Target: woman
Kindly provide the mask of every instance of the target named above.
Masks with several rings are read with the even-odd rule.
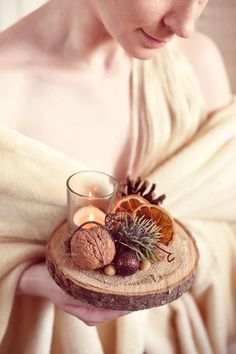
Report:
[[[227,222],[235,223],[235,215],[228,213],[235,205],[235,192],[228,196],[236,185],[227,179],[235,169],[233,162],[234,144],[230,145],[219,162],[214,153],[233,141],[233,128],[235,124],[235,109],[221,57],[214,44],[207,37],[193,32],[196,22],[207,4],[206,0],[177,1],[143,0],[53,0],[0,35],[0,84],[2,193],[1,216],[1,306],[4,310],[0,329],[2,343],[0,353],[130,353],[226,353],[228,340],[234,335],[234,317],[231,313],[235,305],[231,297],[233,292],[229,277],[236,269],[233,259],[236,251],[232,228]],[[195,285],[191,293],[172,304],[161,308],[134,313],[104,324],[127,313],[97,309],[65,295],[49,277],[44,263],[46,238],[65,217],[64,183],[67,176],[83,166],[107,172],[122,180],[129,172],[134,176],[140,174],[158,182],[169,196],[169,208],[173,214],[186,222],[195,234],[203,258]],[[219,249],[212,240],[213,233],[218,241],[221,234],[225,235],[223,260],[220,264]],[[219,166],[223,167],[217,175],[222,185],[213,198],[216,180],[214,173]],[[203,143],[209,150],[201,152],[199,161],[194,159]],[[223,282],[225,297],[221,295],[219,282]],[[212,179],[206,186],[206,174],[211,175]],[[216,129],[222,124],[222,139]],[[229,304],[222,313],[222,301]],[[222,115],[229,124],[225,128]],[[201,163],[207,166],[203,173]],[[221,164],[226,158],[228,165]],[[184,145],[183,154],[178,153]]]

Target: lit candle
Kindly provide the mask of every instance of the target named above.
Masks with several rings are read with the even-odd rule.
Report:
[[[87,224],[91,227],[95,225],[92,221],[102,224],[105,224],[105,220],[106,214],[110,213],[114,204],[116,194],[119,184],[114,178],[104,173],[96,171],[80,171],[70,176],[67,180],[67,214],[68,230],[70,234],[74,234],[75,230],[82,224],[91,221]]]
[[[90,221],[95,221],[100,223],[103,224],[105,223],[105,213],[96,207],[94,206],[86,206],[88,207],[83,207],[78,210],[74,215],[73,220],[75,225],[79,226],[85,222]],[[93,226],[93,224],[89,224],[84,226],[88,228]]]

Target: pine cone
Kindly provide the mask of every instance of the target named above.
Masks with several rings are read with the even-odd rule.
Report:
[[[117,212],[115,213],[108,213],[106,216],[105,220],[105,224],[106,230],[112,234],[112,235],[117,234],[124,225],[126,223],[130,223],[132,219],[130,215],[124,212]]]
[[[167,196],[164,194],[156,198],[155,199],[154,191],[156,187],[156,184],[150,184],[147,180],[143,180],[140,176],[133,180],[132,181],[128,175],[126,180],[127,181],[123,183],[122,182],[116,197],[120,198],[132,194],[140,195],[141,196],[147,200],[152,204],[159,205],[161,205],[164,200]]]

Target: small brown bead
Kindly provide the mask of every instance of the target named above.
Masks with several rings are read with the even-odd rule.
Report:
[[[116,269],[114,265],[110,264],[111,265],[107,265],[104,269],[104,273],[109,276],[114,276],[116,273]]]
[[[151,264],[148,260],[141,260],[139,264],[140,271],[141,270],[146,271],[150,268]]]

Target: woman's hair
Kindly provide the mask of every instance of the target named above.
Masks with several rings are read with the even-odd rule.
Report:
[[[129,173],[133,176],[149,174],[153,169],[162,163],[182,144],[191,138],[198,128],[199,122],[205,116],[203,100],[200,89],[192,68],[185,57],[180,52],[173,42],[157,53],[153,59],[145,61],[134,60],[132,70],[132,115],[133,119],[132,123],[133,141],[130,160]]]

